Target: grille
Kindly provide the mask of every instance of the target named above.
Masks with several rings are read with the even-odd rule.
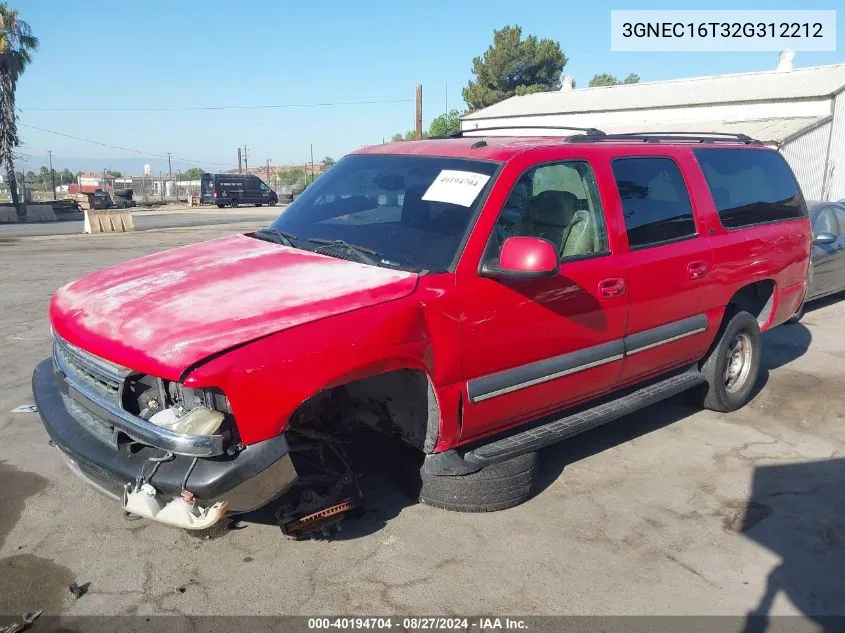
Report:
[[[61,360],[65,368],[72,374],[71,378],[76,382],[80,382],[89,386],[97,393],[116,403],[119,402],[122,384],[130,372],[123,368],[96,357],[62,340],[57,337],[54,344],[54,352]]]

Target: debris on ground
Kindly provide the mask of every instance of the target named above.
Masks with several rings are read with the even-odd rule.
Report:
[[[77,583],[72,583],[68,588],[70,592],[74,597],[76,599],[78,599],[85,595],[90,587],[91,583],[87,582],[82,585],[78,585]]]
[[[25,405],[21,405],[11,410],[12,413],[37,413],[38,411],[36,404],[27,404]]]
[[[28,612],[23,615],[21,621],[10,624],[0,627],[0,633],[18,633],[25,630],[37,619],[42,615],[44,609],[33,612]]]

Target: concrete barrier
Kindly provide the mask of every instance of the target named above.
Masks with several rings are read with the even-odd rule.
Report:
[[[0,223],[16,223],[19,221],[18,218],[17,213],[14,207],[10,205],[2,205],[0,208]]]
[[[129,211],[121,209],[112,209],[108,210],[84,210],[84,225],[83,232],[87,234],[101,233],[126,232],[134,230],[134,221],[132,215]]]
[[[28,204],[26,208],[27,214],[26,220],[29,222],[51,222],[57,220],[55,213],[51,205],[44,205]]]

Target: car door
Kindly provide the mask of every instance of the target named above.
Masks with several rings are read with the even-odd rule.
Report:
[[[820,296],[834,292],[845,285],[845,259],[842,248],[843,240],[835,211],[831,206],[825,205],[816,211],[813,220],[813,233],[814,237],[822,233],[832,233],[839,236],[837,242],[826,244],[814,243],[812,253],[812,297]]]
[[[845,289],[845,205],[841,204],[837,204],[834,208],[837,221],[837,230],[838,239],[836,244],[837,252],[837,263],[838,263],[835,283],[837,290],[841,289]]]
[[[612,158],[611,165],[615,180],[628,243],[628,252],[623,259],[628,272],[629,310],[625,338],[625,360],[620,377],[621,383],[630,383],[701,358],[713,336],[708,338],[708,290],[712,281],[713,255],[708,239],[700,234],[694,209],[684,176],[676,158],[664,155],[624,156]]]
[[[621,365],[627,306],[625,270],[620,269],[612,251],[594,172],[587,160],[575,160],[525,167],[498,213],[498,218],[480,263],[497,256],[502,243],[511,235],[535,236],[551,241],[561,254],[562,262],[558,275],[534,280],[506,281],[479,277],[476,265],[469,276],[457,278],[461,297],[463,366],[466,384],[461,438],[474,438],[584,400],[615,385]]]

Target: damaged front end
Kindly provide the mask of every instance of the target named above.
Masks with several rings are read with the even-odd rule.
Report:
[[[94,356],[56,337],[52,358],[43,360],[33,372],[33,391],[42,419],[56,447],[62,452],[74,472],[100,492],[120,501],[125,512],[194,531],[212,526],[229,513],[252,511],[279,497],[298,480],[285,435],[247,446],[241,444],[225,394],[215,389],[186,389],[179,383],[137,373]]]

